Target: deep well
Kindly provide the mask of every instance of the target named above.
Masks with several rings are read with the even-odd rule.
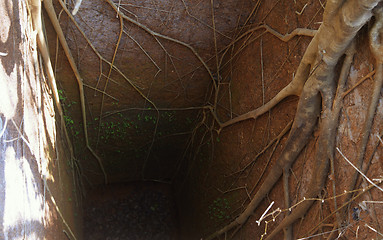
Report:
[[[0,140],[0,239],[258,239],[293,239],[317,236],[332,238],[340,235],[347,239],[381,239],[382,193],[380,186],[382,167],[382,104],[381,95],[382,61],[380,51],[380,17],[378,1],[365,1],[363,8],[358,1],[332,1],[324,6],[321,1],[185,0],[164,1],[160,0],[147,1],[131,0],[80,1],[77,10],[73,1],[53,0],[6,1],[0,2]]]

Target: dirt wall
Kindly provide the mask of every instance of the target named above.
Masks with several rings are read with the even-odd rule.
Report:
[[[69,14],[74,4],[55,1],[56,11],[83,81],[85,92],[78,93],[77,83],[47,18],[46,25],[52,58],[61,86],[66,125],[70,128],[72,139],[79,141],[75,144],[76,156],[81,156],[85,179],[89,185],[103,183],[99,164],[79,146],[84,146],[81,123],[88,127],[91,145],[101,157],[110,181],[115,182],[149,179],[174,183],[179,205],[183,239],[198,239],[234,220],[244,211],[285,148],[290,129],[289,124],[295,115],[298,96],[290,96],[257,118],[226,125],[231,120],[264,105],[291,81],[297,73],[297,68],[316,30],[322,24],[324,5],[319,1],[216,1],[140,2],[122,1],[84,1],[77,16]],[[378,203],[382,196],[376,189],[355,201],[346,210],[347,220],[341,223],[335,216],[351,175],[356,171],[337,151],[332,167],[334,172],[325,175],[327,182],[311,201],[316,201],[302,221],[294,225],[294,236],[326,235],[330,232],[341,232],[350,239],[359,236],[372,237],[371,227],[379,230],[380,209],[366,203]],[[284,188],[289,188],[292,204],[301,205],[320,159],[314,159],[320,145],[318,141],[322,129],[314,128],[295,163],[284,172],[291,176],[283,187],[280,180],[267,195],[245,224],[230,232],[237,238],[260,238],[271,231],[291,210],[284,200]],[[358,34],[355,41],[357,52],[345,87],[351,91],[343,96],[343,106],[337,131],[336,146],[351,159],[355,159],[364,133],[360,128],[367,110],[372,87],[374,61],[369,50],[367,35],[374,18]],[[374,180],[382,170],[380,156],[382,151],[376,136],[380,131],[382,110],[378,110],[372,127],[365,160],[367,175]],[[297,36],[285,42],[277,33],[286,34],[299,27],[313,30],[309,36]],[[337,82],[345,57],[341,56],[337,65],[329,73]],[[310,62],[310,76],[323,61]],[[366,181],[361,179],[354,191],[363,191]],[[88,121],[81,120],[81,107],[85,108]],[[358,1],[343,1],[338,10]],[[322,37],[321,47],[333,46]],[[77,101],[82,94],[86,100],[83,107]],[[259,220],[269,206],[267,218]],[[314,117],[321,124],[326,116]],[[313,53],[318,59],[325,51]],[[372,14],[366,13],[363,21]],[[299,95],[298,91],[291,95]]]
[[[216,3],[194,1],[157,1],[151,2],[133,1],[122,1],[116,4],[116,9],[106,1],[84,1],[72,20],[63,9],[63,5],[70,11],[73,7],[72,3],[64,4],[54,0],[57,14],[61,12],[60,23],[64,31],[71,51],[84,83],[84,91],[90,144],[100,154],[111,182],[132,181],[145,179],[160,180],[172,180],[184,156],[192,130],[197,123],[200,109],[211,93],[212,79],[205,67],[211,68],[211,74],[215,74],[216,63],[215,54],[225,45],[229,43],[235,31],[236,26],[244,22],[248,13],[251,9],[252,1],[221,1]],[[72,119],[74,132],[79,132],[77,140],[83,137],[81,129],[82,122],[79,105],[77,84],[61,47],[56,45],[56,36],[48,20],[46,25],[50,44],[50,51],[56,67],[59,85],[69,101],[65,104]],[[85,156],[83,161],[85,173],[92,183],[100,183],[101,176],[99,167],[92,157]],[[212,8],[216,25],[212,26]]]
[[[298,97],[291,95],[269,111],[256,119],[249,119],[221,129],[212,116],[205,121],[209,127],[201,126],[198,132],[196,151],[197,155],[192,158],[191,165],[185,166],[183,173],[186,179],[181,178],[178,195],[181,206],[181,227],[186,240],[206,236],[232,222],[244,211],[280,155],[285,145],[289,132],[280,135],[294,118]],[[265,104],[291,81],[311,38],[305,36],[297,37],[285,42],[261,28],[254,30],[258,26],[265,24],[283,35],[290,33],[297,28],[317,29],[322,21],[323,9],[319,1],[269,1],[261,3],[253,20],[256,24],[248,28],[248,34],[236,43],[223,65],[217,117],[222,123],[258,108]],[[294,225],[294,239],[312,236],[329,236],[333,230],[333,236],[343,233],[346,239],[377,237],[376,233],[365,225],[380,229],[382,211],[379,205],[371,203],[366,206],[365,201],[379,202],[383,195],[376,189],[353,202],[350,208],[346,209],[347,220],[342,227],[336,228],[336,210],[340,205],[348,182],[355,169],[337,152],[334,167],[334,173],[329,173],[326,184],[317,200],[304,217]],[[352,162],[358,155],[357,148],[364,133],[361,127],[364,123],[373,84],[372,78],[364,82],[354,90],[350,90],[373,71],[375,62],[369,50],[368,37],[368,26],[361,30],[356,39],[357,49],[346,87],[350,92],[345,98],[337,132],[336,145]],[[256,209],[245,224],[221,235],[219,239],[260,239],[267,236],[288,213],[289,206],[285,206],[282,176],[273,189]],[[304,197],[319,160],[315,160],[315,153],[318,148],[318,130],[317,128],[291,169],[289,183],[291,205],[302,203]],[[375,116],[365,157],[364,166],[370,165],[367,175],[372,179],[381,176],[382,168],[381,153],[382,149],[377,135],[381,134],[382,108],[382,96]],[[360,180],[356,192],[367,186],[366,180]],[[269,215],[258,223],[266,209]],[[336,79],[340,72],[339,66],[335,71]],[[274,239],[283,239],[282,232]],[[313,232],[314,226],[321,226]]]
[[[33,31],[29,6],[27,1],[1,1],[0,6],[0,90],[1,94],[0,105],[0,239],[82,239],[81,230],[81,191],[78,184],[74,161],[68,150],[69,143],[65,141],[63,129],[55,109],[55,105],[51,96],[52,90],[45,77],[43,65],[37,50],[36,35]]]

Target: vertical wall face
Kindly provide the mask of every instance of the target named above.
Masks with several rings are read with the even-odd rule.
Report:
[[[218,50],[229,43],[237,25],[244,22],[254,3],[250,0],[234,1],[214,1],[213,8],[210,1],[160,1],[125,0],[115,2],[119,10],[113,8],[112,1],[83,1],[77,14],[71,19],[63,10],[63,6],[71,11],[74,5],[69,1],[66,5],[54,0],[57,15],[61,12],[60,23],[84,84],[84,91],[90,145],[100,156],[110,182],[134,181],[144,179],[167,180],[173,178],[185,153],[192,130],[197,123],[201,108],[205,105],[212,86],[212,80],[198,56],[206,63],[214,74],[216,68],[215,43]],[[79,140],[82,136],[79,96],[76,80],[60,45],[56,54],[56,34],[50,34],[50,24],[46,21],[47,30],[52,59],[57,56],[57,80],[68,102],[63,104],[65,113],[72,118],[74,135],[78,132]],[[75,152],[83,155],[84,175],[94,184],[102,183],[103,177],[97,162],[92,156],[88,157],[80,151]],[[212,9],[216,25],[212,28]],[[116,14],[123,14],[129,18],[117,18]],[[159,34],[148,33],[148,29]],[[140,23],[140,27],[132,21]],[[213,34],[216,27],[217,34]],[[113,61],[113,68],[109,65]]]
[[[55,119],[60,119],[56,114],[50,88],[47,84],[41,69],[43,65],[39,60],[35,38],[31,25],[27,1],[0,1],[0,146],[0,239],[67,239],[67,235],[72,239],[82,239],[78,228],[81,216],[80,211],[80,199],[76,198],[78,191],[74,183],[76,177],[73,170],[73,163],[70,155],[67,151],[68,147],[65,142],[61,140],[63,135],[59,121],[57,124]]]
[[[255,120],[249,119],[221,129],[218,133],[202,126],[197,132],[198,150],[190,165],[185,167],[186,179],[180,183],[179,192],[181,232],[186,236],[194,234],[192,239],[202,236],[208,236],[215,230],[236,222],[237,217],[245,211],[260,188],[269,174],[287,144],[289,121],[294,120],[298,98],[289,97]],[[223,85],[219,92],[221,109],[217,108],[217,116],[223,123],[259,108],[269,101],[291,81],[311,39],[307,37],[296,37],[286,42],[281,41],[271,34],[259,31],[247,40],[243,38],[233,50],[235,57],[229,62],[232,66],[222,69]],[[320,150],[321,144],[318,140],[322,129],[327,129],[320,124],[290,169],[291,175],[286,185],[289,190],[291,205],[286,205],[282,176],[263,200],[251,214],[246,223],[220,235],[221,239],[265,239],[286,216],[292,205],[299,206],[312,190],[311,181],[315,183],[320,181],[313,178],[320,170],[320,165],[323,158],[316,155]],[[355,163],[360,152],[361,138],[367,133],[363,130],[376,78],[365,81],[377,67],[369,49],[368,27],[364,27],[356,37],[356,51],[346,85],[347,93],[344,97],[336,134],[335,144],[349,160]],[[338,152],[334,158],[334,172],[326,171],[327,179],[317,201],[306,213],[302,222],[298,220],[294,226],[294,238],[311,238],[314,233],[326,237],[325,232],[334,230],[333,225],[328,228],[321,223],[337,223],[335,214],[345,202],[343,198],[345,192],[350,191],[349,182],[356,171]],[[317,2],[308,4],[302,1],[276,1],[262,2],[254,21],[265,24],[280,33],[291,33],[295,28],[306,27],[316,30],[322,19],[322,6]],[[354,199],[346,214],[349,218],[341,230],[345,238],[354,240],[356,231],[362,239],[375,238],[372,228],[379,229],[379,222],[383,213],[381,206],[371,204],[366,208],[365,202],[378,201],[382,199],[382,192],[376,188],[369,193]],[[370,166],[366,174],[370,179],[380,179],[383,167],[381,142],[378,136],[382,136],[383,101],[380,95],[379,104],[374,117],[363,165],[364,169]],[[369,183],[363,178],[354,189],[356,193],[364,192]],[[339,82],[340,67],[334,70],[335,81]],[[273,239],[284,239],[282,233]],[[321,226],[322,230],[317,230],[315,226]],[[247,46],[241,51],[242,44]]]

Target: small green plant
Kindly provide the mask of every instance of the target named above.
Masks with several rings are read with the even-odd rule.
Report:
[[[164,111],[164,112],[160,114],[162,115],[160,115],[162,119],[163,119],[170,123],[174,121],[175,119],[175,111]]]
[[[66,127],[70,130],[73,136],[76,137],[78,136],[80,132],[76,129],[74,122],[74,121],[70,115],[69,112],[70,108],[74,105],[78,103],[74,101],[69,101],[67,97],[65,95],[64,91],[60,89],[59,91],[58,89],[59,99],[63,108],[64,114],[64,119]]]
[[[64,115],[64,120],[66,125],[68,126],[72,126],[74,123],[73,119],[69,116],[68,115]]]
[[[65,102],[66,98],[64,95],[64,94],[63,90],[58,90],[59,98],[60,102],[63,102],[61,103]]]
[[[101,122],[100,126],[101,134],[100,139],[104,141],[105,143],[109,140],[126,140],[127,138],[127,130],[133,128],[133,123],[125,119],[121,121],[107,121]],[[98,122],[98,118],[94,118],[95,122]],[[97,127],[95,127],[96,131]]]
[[[228,212],[230,209],[229,201],[225,198],[218,198],[213,201],[213,202],[209,207],[209,215],[210,219],[214,220],[219,221],[226,219],[229,219],[230,217]]]

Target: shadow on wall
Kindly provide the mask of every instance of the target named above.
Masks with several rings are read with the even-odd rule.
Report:
[[[1,159],[2,179],[2,194],[0,210],[2,217],[2,229],[4,239],[23,239],[27,236],[27,239],[43,239],[44,224],[43,222],[44,214],[44,192],[42,192],[41,179],[38,173],[30,163],[36,165],[36,159],[26,159],[17,155],[23,155],[23,151],[17,150],[9,144],[2,144],[2,155]],[[3,134],[2,143],[8,139],[9,134]],[[15,143],[23,149],[23,144]],[[4,153],[4,147],[6,148]]]
[[[48,92],[49,91],[40,72],[36,49],[32,36],[31,22],[29,22],[26,0],[18,1],[5,0],[0,2],[0,18],[2,23],[0,27],[0,157],[0,239],[47,239],[47,228],[53,225],[58,230],[56,239],[67,239],[61,228],[61,218],[57,219],[57,209],[51,207],[52,196],[46,182],[50,182],[57,188],[60,182],[54,179],[51,166],[54,159],[58,158],[55,153],[56,145],[56,131],[55,114],[52,100]]]
[[[21,30],[28,29],[26,1],[3,1],[0,9],[3,23],[0,29],[2,38],[0,44],[0,90],[2,98],[0,104],[0,142],[0,218],[0,239],[43,239],[44,225],[44,190],[42,186],[41,171],[37,159],[41,159],[40,152],[40,142],[37,114],[37,102],[41,96],[36,95],[36,90],[40,90],[39,83],[33,75],[27,76],[35,73],[32,61],[32,53],[28,49],[29,45]],[[26,122],[33,122],[32,126]]]

